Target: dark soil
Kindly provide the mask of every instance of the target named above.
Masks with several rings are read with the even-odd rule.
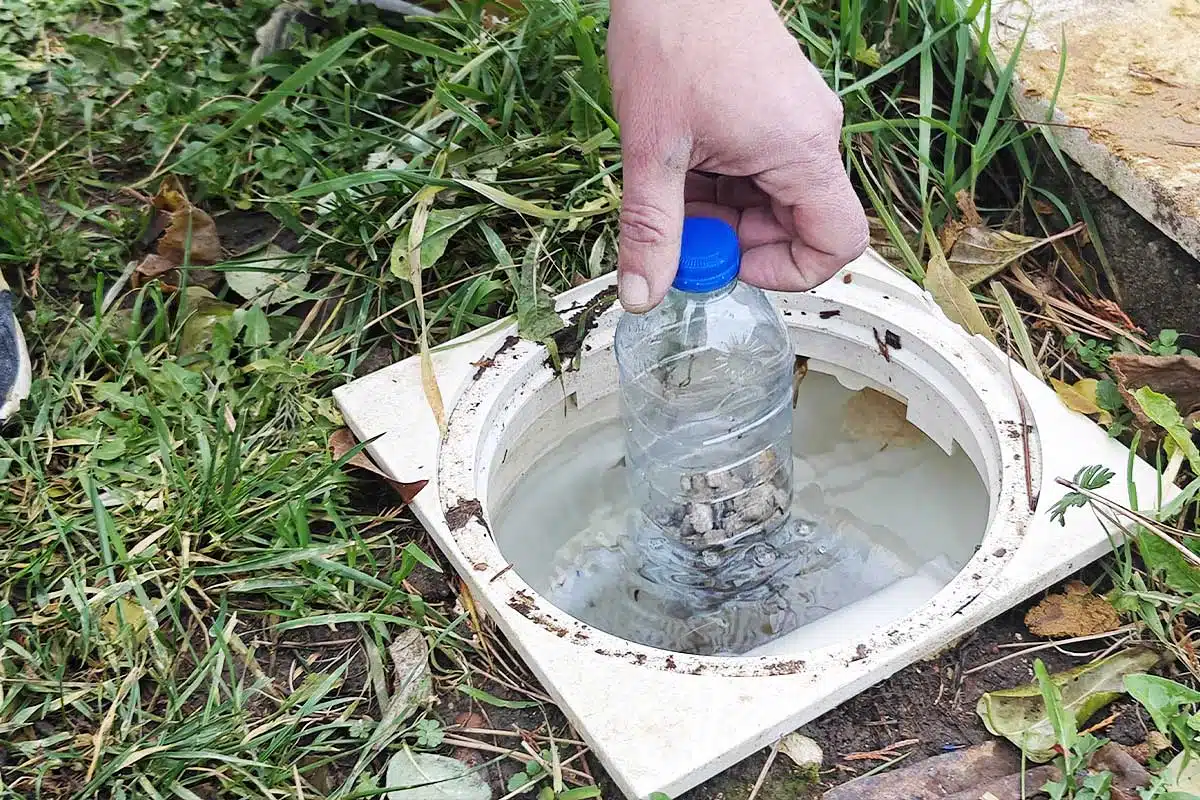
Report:
[[[777,758],[758,798],[817,798],[825,790],[878,767],[895,756],[849,761],[848,756],[878,751],[898,742],[916,739],[918,744],[898,749],[895,754],[911,752],[904,765],[955,749],[984,742],[992,738],[974,711],[982,693],[1029,683],[1034,679],[1032,665],[1035,658],[1041,658],[1052,672],[1087,663],[1092,656],[1072,657],[1052,648],[1010,660],[970,675],[962,673],[1013,652],[1001,644],[1038,641],[1024,627],[1023,614],[1041,598],[1036,598],[989,622],[937,658],[914,664],[800,729],[823,748],[825,760],[820,786],[799,787],[802,777],[783,757]],[[767,756],[764,750],[687,794],[678,800],[746,800]],[[1120,702],[1099,713],[1093,723],[1115,712],[1118,717],[1099,734],[1123,744],[1137,744],[1145,740],[1148,719],[1134,702]],[[1081,654],[1089,653],[1087,646],[1076,646]]]

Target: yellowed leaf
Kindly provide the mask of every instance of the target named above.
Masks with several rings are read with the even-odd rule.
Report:
[[[974,286],[1004,270],[1008,265],[1045,243],[1045,240],[981,226],[971,226],[961,230],[948,255],[948,261],[952,270],[969,286]]]
[[[953,245],[949,250],[947,258],[951,270],[969,286],[974,286],[994,276],[1029,253],[1045,245],[1075,234],[1080,228],[1075,226],[1046,238],[1031,237],[1007,231],[991,229],[979,223],[969,224],[957,232]]]
[[[420,337],[420,358],[422,385],[425,395],[442,435],[446,433],[446,419],[443,399],[434,372],[429,348],[427,318],[425,312],[422,284],[423,271],[421,247],[432,204],[441,188],[430,184],[418,192],[412,221],[409,226],[406,247],[407,276],[412,287],[421,324]],[[398,239],[392,253],[392,269],[397,272],[399,256],[402,240]]]
[[[1060,400],[1069,408],[1075,412],[1090,416],[1096,415],[1102,424],[1110,424],[1112,420],[1111,414],[1099,406],[1097,398],[1098,380],[1090,378],[1083,379],[1072,385],[1051,377],[1050,382]]]
[[[947,262],[945,255],[936,239],[931,234],[926,237],[931,249],[931,255],[927,268],[925,279],[925,287],[948,318],[962,326],[969,332],[983,336],[990,341],[996,341],[993,332],[966,283],[951,270]]]
[[[99,620],[99,626],[101,630],[110,641],[115,641],[121,636],[123,624],[130,643],[140,644],[146,641],[149,631],[145,612],[141,605],[125,597],[120,597],[115,602],[111,603]]]

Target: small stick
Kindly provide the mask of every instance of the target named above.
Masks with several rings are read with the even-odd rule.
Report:
[[[1062,644],[1093,640],[1125,634],[1130,634],[1135,630],[1134,626],[1125,626],[1114,631],[1069,639],[1038,644],[977,666],[965,671],[964,676],[976,673],[990,668],[1010,660],[1038,651],[1057,647]]]
[[[782,742],[782,738],[773,744],[761,771],[755,783],[752,788],[747,800],[755,800],[765,782],[767,775],[775,760]]]
[[[896,749],[904,747],[908,747],[919,743],[920,739],[909,739],[893,743],[881,749],[875,751],[863,752],[848,754],[842,758],[846,761],[871,760],[886,761],[896,754]]]
[[[1094,725],[1081,732],[1081,734],[1090,734],[1103,729],[1109,726],[1118,719],[1122,712],[1118,711],[1112,713],[1107,717]]]

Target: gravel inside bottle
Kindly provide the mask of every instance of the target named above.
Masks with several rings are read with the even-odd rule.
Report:
[[[629,477],[634,503],[622,545],[629,568],[636,573],[634,600],[658,605],[668,615],[686,621],[684,641],[671,643],[674,650],[709,654],[738,654],[789,631],[796,621],[785,592],[789,570],[804,545],[789,513],[792,502],[792,382],[793,350],[784,320],[763,292],[737,280],[741,254],[735,231],[721,220],[688,217],[684,225],[678,273],[665,301],[647,314],[624,314],[615,334]]]

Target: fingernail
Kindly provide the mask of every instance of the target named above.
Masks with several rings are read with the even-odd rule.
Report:
[[[648,306],[650,299],[650,290],[649,285],[645,277],[637,273],[625,272],[620,275],[618,286],[620,301],[626,310],[635,312],[644,310]]]

